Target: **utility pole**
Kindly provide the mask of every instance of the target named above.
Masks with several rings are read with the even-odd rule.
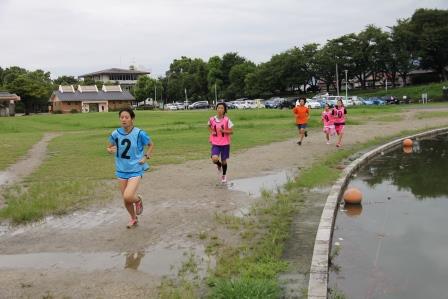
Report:
[[[348,82],[347,78],[348,70],[344,70],[345,72],[345,93],[346,93],[345,98],[346,102],[348,99]]]
[[[336,61],[336,84],[337,96],[339,96],[339,86],[338,71],[338,65]]]
[[[216,81],[214,85],[215,97],[215,106],[217,103],[217,90]]]

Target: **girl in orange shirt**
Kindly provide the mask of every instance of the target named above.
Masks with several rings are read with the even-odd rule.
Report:
[[[294,108],[293,108],[292,112],[293,112],[296,118],[296,124],[299,131],[298,132],[298,140],[297,145],[301,145],[304,137],[307,137],[307,133],[306,129],[310,114],[309,113],[309,108],[305,106],[306,100],[306,98],[302,97],[299,100],[299,105]]]

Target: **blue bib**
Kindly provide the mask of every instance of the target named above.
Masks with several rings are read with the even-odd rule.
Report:
[[[117,150],[115,154],[115,162],[117,175],[129,173],[140,173],[140,174],[149,169],[149,165],[147,163],[139,164],[139,162],[144,156],[144,146],[151,143],[151,138],[141,129],[135,127],[128,133],[122,128],[114,130],[109,138],[109,142],[117,147]]]

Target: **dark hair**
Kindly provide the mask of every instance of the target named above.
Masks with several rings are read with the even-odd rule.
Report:
[[[118,115],[119,113],[119,117],[120,117],[122,112],[128,112],[131,117],[131,119],[135,119],[135,115],[134,111],[130,108],[122,108],[121,110],[120,108]]]
[[[304,103],[306,103],[306,97],[303,97],[303,96],[299,98],[299,104],[301,100],[304,100]]]
[[[226,106],[225,102],[219,102],[221,103],[217,103],[215,109],[217,109],[219,105],[222,105],[224,108],[224,116],[227,112],[227,104]]]

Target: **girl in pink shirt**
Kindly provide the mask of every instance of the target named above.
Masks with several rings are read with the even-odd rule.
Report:
[[[330,145],[330,135],[333,136],[336,134],[335,129],[335,125],[334,127],[332,112],[328,103],[326,103],[324,107],[324,111],[322,113],[322,121],[324,126],[323,131],[325,133],[326,137],[326,143]]]
[[[226,115],[227,111],[227,107],[225,103],[218,103],[216,106],[217,115],[210,118],[208,124],[208,128],[210,133],[209,140],[212,146],[211,151],[211,158],[213,163],[217,165],[218,170],[221,176],[221,182],[226,184],[227,180],[226,174],[227,170],[227,160],[230,155],[230,150],[231,134],[233,134],[233,124],[230,119]]]
[[[344,106],[342,100],[339,99],[337,102],[337,105],[333,108],[332,113],[335,129],[339,137],[338,142],[335,147],[339,147],[342,146],[342,138],[344,133],[345,123],[345,116],[347,113],[347,111]]]

